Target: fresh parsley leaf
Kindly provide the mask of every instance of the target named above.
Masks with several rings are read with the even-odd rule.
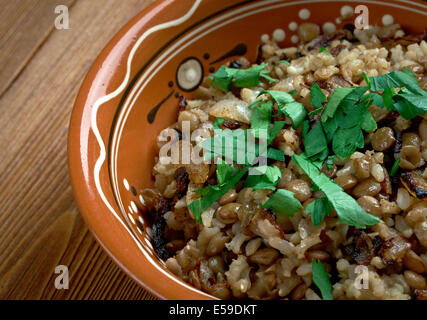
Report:
[[[263,205],[262,207],[267,209],[271,207],[273,211],[280,214],[284,214],[290,216],[302,209],[302,206],[299,200],[296,199],[293,192],[283,189],[278,189]]]
[[[322,123],[323,128],[325,133],[329,143],[333,138],[339,126],[340,121],[343,119],[344,115],[342,111],[338,109],[334,117],[330,118],[326,121]]]
[[[275,190],[275,187],[281,178],[281,171],[278,167],[274,166],[262,166],[264,167],[252,168],[252,173],[254,169],[257,173],[257,175],[252,174],[248,175],[245,183],[245,187],[250,187],[254,190],[268,189]]]
[[[265,90],[261,92],[260,91],[259,96],[266,94],[270,95],[272,99],[276,102],[279,107],[294,102],[295,100],[292,96],[291,94],[281,91]]]
[[[251,130],[238,129],[234,130],[214,130],[215,136],[204,140],[199,145],[208,152],[205,153],[205,158],[211,158],[215,156],[220,156],[232,162],[235,162],[240,164],[244,163],[248,165],[251,165],[260,152],[260,148],[259,144],[255,143],[255,137],[249,138],[248,135],[253,134]]]
[[[302,122],[305,118],[307,114],[304,106],[300,103],[295,101],[291,94],[285,92],[279,91],[265,90],[260,93],[260,95],[265,94],[269,94],[276,103],[280,111],[286,115],[292,120],[293,124],[293,128],[297,128]]]
[[[409,120],[414,118],[419,115],[424,115],[427,111],[427,95],[419,96],[409,92],[407,93],[400,93],[392,98],[397,102],[393,105],[399,113],[404,119]]]
[[[329,49],[325,48],[326,47],[322,47],[319,51],[319,53],[326,52],[330,54],[331,56],[332,54]]]
[[[269,83],[270,84],[278,81],[278,80],[267,75],[271,72],[269,71],[263,70],[262,72],[261,70],[260,77],[268,81]]]
[[[269,146],[277,136],[279,133],[283,128],[285,126],[285,122],[283,121],[275,121],[269,132],[268,143]]]
[[[321,122],[318,122],[305,136],[302,141],[304,141],[305,153],[308,157],[312,157],[321,153],[324,152],[325,149],[328,150],[328,143],[324,132],[322,126]]]
[[[326,216],[330,214],[332,210],[332,206],[328,200],[324,197],[315,200],[307,205],[305,210],[307,214],[310,214],[314,225],[317,226],[323,221]]]
[[[370,105],[374,105],[380,107],[385,107],[383,99],[383,97],[377,93],[373,92],[371,92],[362,96],[362,101],[366,103],[367,101],[370,107]]]
[[[353,87],[349,88],[340,88],[349,90],[339,92],[334,99],[334,93],[328,103],[322,115],[322,125],[328,142],[332,140],[332,149],[335,154],[344,159],[349,157],[355,152],[357,148],[363,148],[364,144],[364,139],[362,129],[368,131],[372,131],[376,129],[377,125],[369,110],[371,100],[362,98],[368,89],[365,87]],[[330,112],[328,116],[324,117],[328,110]],[[330,100],[334,100],[333,104]]]
[[[384,91],[390,88],[400,88],[405,87],[414,94],[422,96],[427,94],[426,92],[419,87],[417,79],[413,75],[410,71],[403,72],[401,71],[393,71],[393,72],[386,74],[374,77],[369,77],[370,82],[369,89],[372,91]]]
[[[319,154],[309,158],[310,162],[317,168],[318,168],[320,171],[323,166],[323,164],[326,158],[328,157],[329,151],[330,150],[326,149],[324,151]],[[306,156],[305,153],[304,155]]]
[[[366,131],[375,131],[377,128],[377,124],[371,113],[367,108],[366,110],[362,111],[362,115],[360,123],[361,130],[362,129]]]
[[[323,192],[336,211],[341,223],[361,228],[377,224],[380,220],[378,217],[368,214],[361,208],[354,198],[353,198],[324,174],[319,171],[307,158],[302,155],[294,155],[292,158],[295,163],[302,169],[316,186],[318,188]]]
[[[305,108],[301,103],[297,102],[292,102],[281,108],[280,107],[280,111],[292,119],[293,127],[295,129],[301,125],[302,121],[306,118],[307,114],[307,112]]]
[[[382,96],[384,106],[390,111],[393,110],[393,105],[394,107],[395,102],[393,99],[394,96],[398,94],[397,90],[394,88],[388,88],[383,91]]]
[[[282,63],[286,64],[288,67],[290,64],[290,62],[286,60],[280,60],[280,61],[276,63],[276,66]]]
[[[195,190],[193,192],[198,194],[202,196],[206,196],[210,194],[212,192],[218,191],[222,188],[218,185],[213,185],[215,186],[209,186],[205,188],[201,189]]]
[[[253,109],[254,107],[259,105],[259,104],[263,103],[263,99],[258,99],[256,100],[248,106],[249,109]]]
[[[225,161],[220,158],[218,158],[217,163],[217,169],[216,171],[218,183],[220,185],[222,185],[231,178],[235,170],[234,166],[232,165],[228,165]]]
[[[272,148],[268,148],[267,153],[267,157],[270,159],[278,161],[282,161],[283,162],[285,160],[284,153],[282,150],[280,150]]]
[[[340,106],[343,111],[347,114],[351,112],[354,108],[356,106],[357,106],[361,105],[363,101],[362,99],[363,95],[367,92],[368,88],[369,87],[351,87],[352,89],[349,94],[344,97],[340,103]],[[365,101],[366,104],[369,101]]]
[[[272,134],[278,134],[285,122],[276,122],[272,129],[268,132],[267,141],[261,144],[255,142],[255,135],[260,132],[251,129],[247,130],[242,129],[230,130],[214,130],[216,136],[203,140],[200,144],[201,147],[207,151],[204,156],[207,159],[217,156],[225,157],[226,159],[240,164],[253,165],[255,160],[258,156],[280,161],[284,161],[284,155],[283,151],[268,147],[274,138],[272,138]]]
[[[322,122],[326,122],[329,118],[333,118],[338,107],[343,100],[353,91],[358,87],[344,87],[342,88],[338,88],[335,90],[333,92],[323,111],[322,116],[321,118]]]
[[[396,175],[397,171],[399,170],[399,166],[401,159],[399,158],[397,158],[394,163],[390,171],[390,176],[392,176],[392,177]]]
[[[262,103],[259,107],[255,107],[252,112],[251,121],[251,129],[263,129],[268,130],[270,129],[272,112],[273,102],[269,101],[265,103]]]
[[[362,76],[364,79],[368,87],[372,87],[370,86],[372,85],[370,80],[366,73],[364,72],[362,72]]]
[[[221,66],[217,71],[217,72],[209,77],[212,81],[211,86],[219,89],[225,92],[228,92],[230,88],[234,75],[237,73],[238,69],[227,68],[226,66]]]
[[[247,69],[238,69],[237,73],[235,75],[234,81],[233,85],[238,88],[249,87],[253,87],[258,85],[260,81],[260,77],[261,73],[263,70],[267,65],[268,64],[263,64],[261,65],[257,65]]]
[[[305,120],[302,124],[302,135],[303,139],[305,138],[308,133],[309,129],[310,129],[310,125],[308,120]]]
[[[318,109],[324,108],[323,107],[323,103],[327,101],[327,98],[317,83],[313,83],[311,86],[310,90],[311,94],[310,100],[310,104]]]
[[[212,80],[211,86],[219,89],[225,92],[229,91],[232,84],[237,88],[250,87],[257,86],[260,82],[260,78],[263,78],[267,80],[271,83],[277,81],[277,80],[268,76],[268,74],[271,72],[263,69],[269,64],[266,63],[261,65],[256,65],[250,68],[246,69],[239,69],[229,68],[225,66],[221,66],[216,73],[215,73],[208,77]]]
[[[340,128],[348,129],[359,125],[361,122],[363,114],[363,107],[360,105],[357,106],[354,106],[346,112],[344,112],[345,116],[340,120],[339,125]]]
[[[197,194],[198,193],[202,195],[202,197],[194,201],[188,205],[189,210],[193,213],[197,223],[201,223],[202,219],[201,218],[202,213],[238,183],[241,179],[248,171],[248,167],[237,170],[226,182],[221,185],[215,186],[211,186],[204,189],[198,190]]]
[[[309,117],[310,116],[314,115],[320,112],[321,110],[322,112],[322,108],[317,108],[319,109],[316,109],[308,113]]]
[[[332,149],[334,153],[338,156],[343,159],[349,158],[356,150],[358,148],[363,148],[364,144],[364,138],[362,130],[359,126],[355,126],[351,128],[339,128],[334,135],[332,143]]]
[[[416,76],[409,69],[405,68],[404,72],[400,71],[394,71],[390,73],[375,77],[370,77],[368,86],[370,90],[380,92],[382,91],[383,104],[390,110],[396,109],[403,118],[409,120],[419,115],[424,115],[427,111],[427,94],[424,90],[420,88]]]
[[[317,263],[313,258],[312,263],[312,273],[313,281],[319,289],[321,293],[323,300],[333,300],[332,292],[333,290],[329,277],[322,262],[318,261]]]

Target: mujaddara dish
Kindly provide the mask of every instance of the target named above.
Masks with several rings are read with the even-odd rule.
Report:
[[[94,63],[80,89],[71,119],[68,146],[70,176],[75,198],[86,224],[112,259],[139,284],[161,299],[198,299],[367,300],[385,299],[425,300],[427,296],[426,280],[427,252],[426,162],[427,158],[426,78],[427,58],[426,26],[427,6],[422,1],[392,0],[360,1],[369,9],[369,28],[360,28],[368,19],[359,20],[355,2],[328,0],[158,0],[142,11],[116,34]]]
[[[406,34],[397,24],[360,30],[351,25],[331,33],[321,33],[318,24],[307,22],[298,26],[299,44],[281,49],[273,39],[261,43],[256,61],[249,61],[244,57],[231,61],[203,80],[191,101],[181,97],[176,123],[161,132],[157,141],[160,154],[152,171],[155,187],[142,190],[143,211],[152,218],[152,245],[170,271],[191,285],[220,299],[421,299],[426,299],[427,229],[427,120],[427,43],[424,35]],[[236,163],[237,153],[248,152],[250,142],[254,148],[253,156]],[[262,139],[265,153],[264,165],[253,163],[261,146]],[[205,152],[204,157],[196,163],[184,157]],[[253,136],[252,142],[242,141],[236,140],[239,134],[243,137]],[[363,284],[359,276],[367,277],[369,286],[360,290]],[[173,162],[169,156],[177,151]],[[170,151],[160,155],[166,146]]]

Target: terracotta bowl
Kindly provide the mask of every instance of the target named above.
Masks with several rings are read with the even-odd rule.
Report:
[[[150,226],[138,212],[142,205],[137,193],[140,189],[154,186],[151,174],[156,152],[156,137],[162,129],[176,121],[179,98],[183,96],[190,98],[202,79],[228,60],[244,55],[253,62],[261,39],[274,38],[283,46],[293,45],[298,39],[295,30],[296,26],[306,21],[314,22],[325,28],[342,28],[345,24],[354,23],[353,8],[360,3],[368,6],[370,24],[400,23],[409,31],[421,33],[426,26],[427,6],[421,1],[396,0],[380,1],[351,1],[319,0],[301,1],[183,0],[158,0],[140,13],[117,34],[101,53],[87,75],[76,101],[70,125],[68,146],[70,174],[75,197],[85,221],[96,238],[108,253],[134,280],[160,298],[169,299],[211,299],[212,297],[188,285],[166,270],[163,263],[155,254],[150,243]]]

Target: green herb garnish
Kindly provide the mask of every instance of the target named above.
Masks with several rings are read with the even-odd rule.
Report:
[[[324,133],[322,125],[319,121],[303,138],[305,150],[306,155],[311,158],[319,155],[323,155],[325,150],[328,152],[328,142]]]
[[[255,159],[259,156],[265,156],[268,158],[279,161],[284,161],[284,156],[283,151],[267,147],[275,138],[284,125],[284,121],[276,121],[266,133],[265,138],[267,140],[266,154],[263,154],[259,144],[248,140],[248,135],[251,134],[250,130],[236,129],[238,130],[215,130],[216,136],[205,140],[201,144],[204,149],[208,151],[207,157],[223,156],[227,159],[241,163],[241,157],[243,156],[246,167],[242,169],[235,169],[233,165],[229,165],[220,158],[218,159],[217,168],[217,175],[218,185],[205,187],[207,188],[193,191],[203,196],[187,206],[195,217],[197,223],[201,223],[201,214],[222,196],[237,184],[250,169],[256,170],[259,175],[249,174],[246,183],[255,189],[274,189],[281,177],[281,170],[275,166],[253,167]]]
[[[278,61],[275,65],[276,66],[282,63],[286,64],[288,67],[290,64],[290,62],[286,60],[282,60]]]
[[[251,173],[246,180],[244,187],[250,187],[254,190],[258,190],[267,189],[275,190],[275,187],[281,178],[282,174],[280,169],[275,166],[264,166],[262,167],[253,168]],[[254,170],[258,174],[254,175]]]
[[[332,206],[328,200],[327,198],[323,197],[324,198],[317,199],[307,205],[305,210],[307,214],[310,214],[314,225],[317,226],[323,221],[326,216],[330,214],[332,210]]]
[[[270,145],[277,136],[281,130],[282,130],[285,125],[285,122],[283,121],[275,121],[270,129],[269,133],[268,134],[268,145]]]
[[[280,130],[283,126],[285,122],[277,122],[270,131],[264,131],[267,144],[259,145],[261,144],[255,142],[255,136],[260,135],[260,130],[246,130],[242,129],[230,130],[214,130],[216,136],[206,139],[201,142],[201,146],[206,150],[205,157],[207,159],[217,156],[224,157],[230,161],[248,165],[253,165],[255,159],[259,156],[261,156],[280,161],[284,161],[284,155],[283,151],[267,147],[273,140]],[[252,139],[248,138],[252,135]]]
[[[377,224],[380,220],[378,217],[368,214],[361,208],[354,198],[353,198],[348,194],[339,186],[330,179],[324,174],[319,171],[317,167],[310,162],[304,155],[294,155],[292,158],[295,163],[306,173],[316,187],[323,192],[328,200],[336,211],[341,223],[360,228]]]
[[[380,92],[390,88],[399,88],[406,87],[407,89],[415,94],[421,95],[425,95],[426,92],[420,88],[417,80],[415,76],[409,69],[405,68],[405,72],[399,71],[394,71],[387,74],[382,75],[373,77],[368,77],[369,81],[369,89],[372,91]]]
[[[319,51],[319,53],[324,52],[326,52],[330,54],[331,56],[332,54],[329,49],[328,49],[324,47],[322,47]]]
[[[352,100],[355,100],[355,95],[349,95],[356,91],[357,96],[360,98],[367,89],[367,87],[346,87],[340,88],[334,90],[322,113],[322,122],[326,122],[329,119],[334,117],[335,113],[340,105],[344,102],[345,98],[349,97],[347,101],[351,103]],[[359,88],[366,88],[366,89],[357,89]],[[364,92],[360,92],[363,91],[364,90]]]
[[[400,93],[392,98],[395,102],[394,106],[395,108],[403,118],[408,120],[414,118],[419,115],[424,115],[427,111],[427,94],[421,95],[414,94],[405,89],[401,89]]]
[[[279,91],[265,90],[260,93],[260,95],[265,94],[269,94],[276,103],[278,107],[280,112],[291,118],[293,124],[293,128],[297,128],[302,123],[305,118],[307,114],[305,107],[300,103],[295,101],[291,94],[285,92]]]
[[[336,131],[333,139],[332,148],[335,154],[339,156],[340,158],[344,159],[348,158],[355,152],[357,148],[364,148],[364,138],[363,133],[360,126],[355,126],[350,128],[343,128],[341,127]]]
[[[229,68],[225,66],[221,66],[216,73],[208,77],[213,80],[212,81],[211,85],[225,92],[229,91],[232,83],[234,87],[240,88],[247,87],[252,87],[256,86],[260,83],[260,79],[264,79],[271,83],[277,81],[277,80],[268,76],[268,74],[271,72],[263,69],[269,64],[266,63],[261,65],[256,65],[250,68],[246,69],[239,69]]]
[[[427,111],[427,94],[424,90],[420,88],[417,80],[414,74],[409,69],[405,68],[404,72],[400,71],[394,71],[384,75],[373,77],[364,77],[371,91],[382,92],[382,96],[384,103],[388,110],[397,110],[402,117],[407,120],[412,119],[417,116],[425,114]]]
[[[205,140],[201,144],[204,149],[208,151],[207,157],[220,157],[232,162],[244,163],[244,167],[240,169],[219,160],[217,166],[217,176],[218,184],[194,191],[203,196],[188,206],[196,218],[197,222],[201,222],[201,213],[238,183],[249,172],[243,186],[258,190],[266,189],[274,191],[263,207],[267,209],[271,208],[274,212],[291,216],[303,207],[290,190],[276,189],[281,177],[281,170],[276,166],[263,165],[255,168],[256,163],[262,157],[278,161],[285,161],[284,152],[269,146],[285,125],[285,121],[272,121],[282,113],[291,119],[294,129],[302,126],[304,154],[292,156],[293,161],[306,173],[313,183],[312,190],[319,190],[326,194],[324,198],[317,199],[306,206],[306,213],[310,214],[314,225],[319,225],[334,208],[341,223],[361,228],[377,224],[381,220],[377,217],[366,213],[351,196],[319,170],[324,166],[331,169],[337,156],[343,159],[350,157],[357,149],[364,147],[364,131],[375,131],[378,125],[369,111],[371,104],[391,110],[397,110],[404,119],[411,119],[427,112],[427,93],[419,87],[417,79],[411,71],[405,68],[404,72],[396,71],[376,77],[363,76],[367,85],[359,87],[347,87],[335,89],[328,100],[316,82],[311,87],[311,95],[310,104],[317,108],[307,115],[312,115],[321,112],[320,121],[311,126],[307,118],[305,107],[294,99],[295,90],[289,93],[271,90],[262,91],[259,96],[265,94],[272,98],[267,101],[258,99],[248,107],[252,110],[250,129],[219,130],[226,119],[217,118],[213,125],[215,136]],[[272,82],[278,81],[268,76],[267,63],[246,69],[234,69],[223,66],[211,77],[213,86],[227,93],[232,85],[237,88],[257,86],[262,79]],[[327,295],[321,288],[321,278],[328,278],[322,264],[313,263],[313,279],[318,271],[316,285],[321,289],[324,300]],[[396,159],[389,176],[394,176],[398,170],[400,159]],[[275,103],[280,114],[273,114]],[[323,47],[320,51],[331,52]],[[277,62],[290,64],[285,60]]]
[[[253,109],[251,119],[251,129],[257,130],[258,129],[262,129],[267,130],[270,128],[271,124],[272,113],[273,103],[272,101],[267,101],[269,102],[262,103],[258,106],[253,107]]]
[[[328,141],[332,141],[332,150],[339,157],[344,159],[349,157],[355,152],[357,148],[364,148],[364,138],[362,130],[368,131],[372,131],[376,129],[377,125],[370,112],[369,113],[370,99],[363,100],[362,97],[367,90],[367,87],[349,87],[336,89],[327,104],[322,114],[322,125]]]
[[[312,273],[313,281],[319,289],[321,293],[323,300],[333,300],[332,292],[333,290],[329,277],[322,262],[318,261],[317,263],[313,258],[312,263]]]
[[[217,176],[217,180],[219,185],[223,185],[232,177],[235,170],[234,166],[228,164],[220,158],[218,159],[217,160],[217,168],[216,172]]]
[[[397,158],[394,163],[390,171],[390,176],[392,176],[392,177],[396,175],[397,171],[399,170],[399,166],[401,159],[399,158]]]
[[[212,81],[211,86],[219,89],[225,92],[228,92],[229,90],[234,77],[238,70],[239,69],[228,68],[225,66],[221,66],[217,71],[217,72],[209,77]]]
[[[302,206],[299,200],[296,199],[293,192],[283,189],[279,189],[264,203],[262,207],[267,209],[272,208],[274,212],[276,212],[280,214],[284,214],[290,216],[302,209]]]
[[[187,206],[193,214],[195,218],[197,223],[202,223],[201,217],[202,213],[238,183],[241,179],[248,171],[248,167],[241,169],[234,170],[234,166],[230,166],[226,164],[220,164],[217,170],[217,176],[219,184],[202,189],[193,191],[203,196],[202,197],[194,201]]]
[[[367,93],[361,98],[363,102],[369,101],[371,105],[374,105],[380,107],[385,107],[384,100],[383,102],[383,97],[377,93],[373,92],[369,92],[371,93]]]
[[[327,98],[317,83],[312,83],[310,91],[311,91],[310,104],[318,109],[322,109],[323,107],[323,103],[327,102]]]
[[[267,153],[267,158],[270,159],[284,162],[285,158],[284,157],[284,152],[281,150],[276,149],[272,148],[268,148]]]

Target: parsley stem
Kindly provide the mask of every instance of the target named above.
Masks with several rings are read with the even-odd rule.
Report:
[[[394,163],[390,171],[390,175],[391,177],[395,176],[395,175],[399,169],[399,165],[401,160],[400,158],[397,158]]]

